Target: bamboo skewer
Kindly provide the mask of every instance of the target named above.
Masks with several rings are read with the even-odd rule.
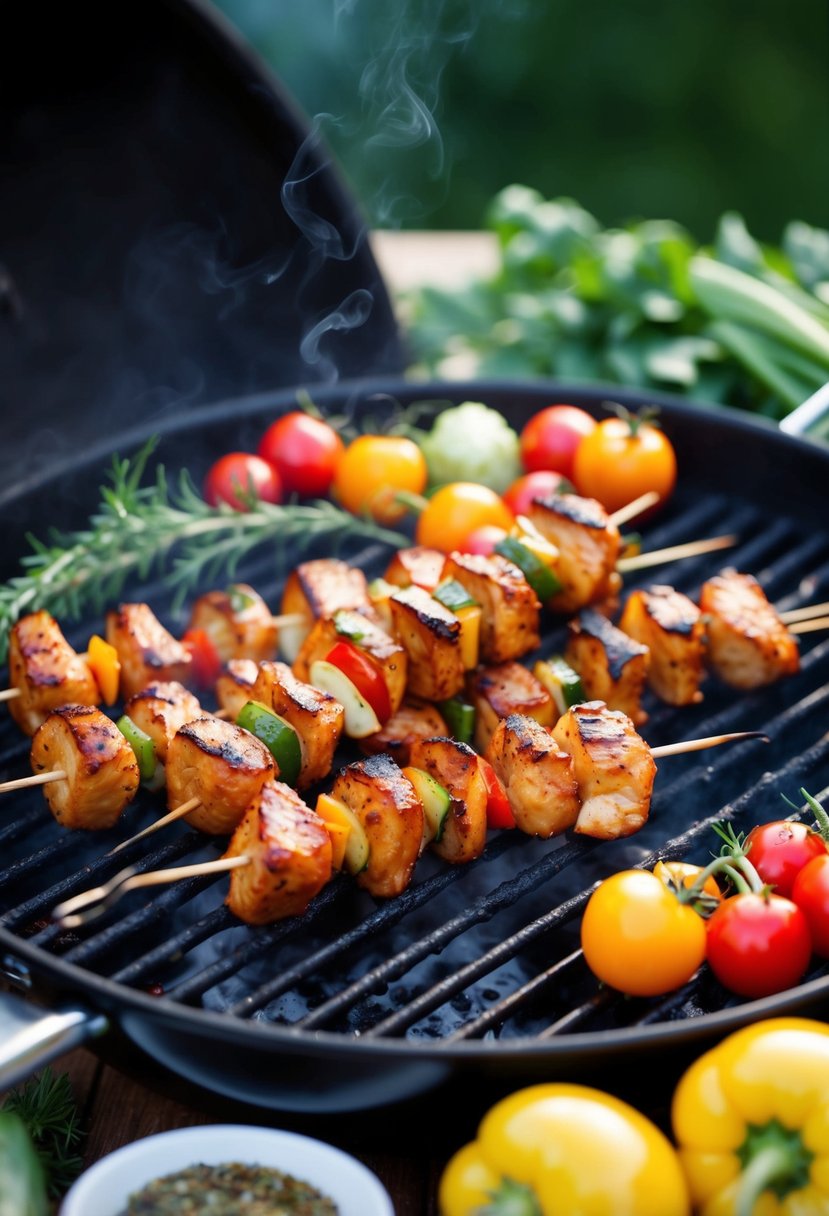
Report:
[[[812,619],[813,618],[823,616],[829,612],[829,602],[823,602],[821,603],[809,605],[779,613],[779,618],[784,624],[789,625]]]
[[[110,851],[110,855],[117,853],[124,849],[133,843],[152,834],[157,830],[187,815],[201,804],[201,800],[197,797],[192,797],[150,824],[146,828],[119,844]]]
[[[61,769],[47,771],[8,781],[0,784],[0,793],[43,784],[65,779],[68,777],[68,773]]]
[[[616,562],[616,569],[621,573],[647,568],[652,565],[657,565],[683,558],[691,557],[732,547],[737,541],[737,535],[727,534],[720,536],[686,543],[621,558]]]
[[[787,626],[791,634],[799,634],[829,628],[829,615],[810,619],[806,619],[795,622]]]
[[[652,757],[657,759],[679,754],[701,750],[720,745],[728,742],[753,738],[757,738],[769,743],[769,737],[760,731],[744,731],[706,737],[658,746],[650,749]]]
[[[639,515],[660,501],[660,495],[655,491],[649,491],[635,499],[609,516],[609,522],[618,527]]]

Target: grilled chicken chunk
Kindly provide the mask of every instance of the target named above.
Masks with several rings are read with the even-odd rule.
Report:
[[[301,564],[287,577],[283,592],[280,611],[284,614],[296,614],[304,619],[300,624],[283,626],[279,633],[279,650],[282,657],[291,664],[296,660],[303,642],[317,620],[330,618],[340,610],[357,612],[376,622],[376,615],[369,596],[367,580],[362,571],[339,559],[326,558],[312,560]]]
[[[386,633],[381,627],[357,612],[340,610],[331,617],[321,618],[315,623],[301,647],[293,666],[293,671],[298,680],[309,681],[311,663],[318,659],[325,659],[338,641],[352,641],[377,664],[386,682],[392,713],[401,705],[406,688],[407,674],[407,655],[402,645]]]
[[[411,749],[411,766],[424,770],[446,789],[451,798],[451,805],[445,820],[441,837],[431,843],[431,849],[450,864],[462,864],[473,860],[481,854],[485,845],[487,826],[487,787],[475,752],[467,745],[448,738],[418,740]]]
[[[412,695],[435,701],[449,699],[463,687],[465,670],[461,644],[461,623],[457,616],[421,587],[410,586],[401,589],[391,596],[389,602],[394,632],[405,650],[407,658],[407,689]]]
[[[102,699],[100,689],[85,659],[77,653],[66,640],[56,620],[47,611],[39,611],[20,617],[10,631],[8,661],[10,686],[18,690],[20,694],[8,701],[11,716],[26,735],[32,736],[53,709],[68,704],[99,705]]]
[[[106,618],[106,638],[116,648],[121,665],[121,692],[124,697],[130,697],[152,682],[158,680],[188,683],[192,662],[190,654],[181,643],[173,637],[158,619],[146,603],[126,603],[119,606],[118,610],[109,612]]]
[[[704,676],[705,628],[700,610],[688,597],[668,586],[655,585],[647,589],[634,590],[628,597],[618,626],[621,630],[649,648],[650,656],[647,678],[648,685],[659,699],[671,705],[689,705],[703,700],[700,685]]]
[[[501,720],[512,714],[522,714],[533,718],[545,727],[551,726],[557,715],[551,695],[541,682],[524,666],[516,662],[507,662],[497,665],[480,668],[469,676],[467,683],[467,693],[475,708],[475,747],[481,753],[485,752],[493,733]]]
[[[334,782],[331,793],[355,814],[365,830],[369,846],[369,857],[366,867],[357,876],[357,884],[376,897],[389,897],[400,894],[409,884],[422,844],[424,828],[423,807],[411,783],[392,760],[384,755],[377,755],[348,765],[341,770]]]
[[[593,609],[585,609],[569,625],[569,635],[564,654],[565,659],[580,676],[586,699],[604,701],[609,708],[624,711],[637,725],[644,723],[648,716],[640,702],[646,685],[650,659],[648,647],[613,625],[603,614]]]
[[[275,658],[278,629],[270,609],[260,595],[248,584],[235,584],[224,590],[210,591],[196,600],[193,606],[188,628],[206,631],[223,665],[233,659],[247,658],[258,661]]]
[[[304,789],[328,775],[333,764],[334,754],[342,736],[344,724],[344,708],[333,696],[297,679],[288,664],[267,661],[260,664],[252,699],[262,702],[286,721],[297,732],[302,758],[297,788]]]
[[[414,546],[399,550],[391,560],[383,576],[387,582],[403,588],[413,585],[418,586],[429,592],[433,591],[441,580],[445,557],[443,552],[424,546]]]
[[[170,740],[182,725],[204,715],[198,698],[178,682],[162,682],[156,681],[132,696],[125,704],[124,713],[152,740],[158,762],[165,764]]]
[[[561,748],[549,731],[532,718],[521,714],[512,714],[498,724],[486,750],[486,756],[503,785],[513,811],[517,827],[528,834],[546,838],[559,834],[575,824],[581,804],[571,756]]]
[[[359,741],[360,749],[367,754],[387,753],[402,768],[410,763],[411,749],[416,740],[448,735],[447,724],[435,706],[421,700],[407,696],[398,710],[388,721],[381,731]]]
[[[799,670],[800,660],[797,638],[789,632],[768,600],[759,583],[753,576],[728,569],[702,585],[699,606],[704,618],[707,632],[707,661],[712,670],[726,683],[739,689],[753,689],[767,685]]]
[[[618,593],[622,581],[616,569],[621,542],[618,528],[611,521],[603,506],[597,500],[569,494],[558,494],[532,503],[526,514],[537,530],[560,551],[556,571],[563,588],[547,604],[554,611],[569,614],[589,605],[611,598]]]
[[[166,771],[168,809],[175,809],[194,798],[198,802],[185,817],[190,826],[214,835],[229,835],[236,828],[248,806],[260,792],[265,782],[278,776],[272,756],[264,744],[249,732],[232,723],[213,717],[204,717],[190,722],[181,727],[169,744]]]
[[[230,871],[229,891],[225,902],[233,913],[248,924],[261,925],[304,913],[311,901],[332,877],[332,852],[330,836],[323,822],[289,786],[269,780],[254,797],[234,832],[224,856],[229,858],[243,856],[248,857],[248,863]]]
[[[232,721],[236,720],[247,702],[253,699],[253,689],[259,673],[259,664],[250,659],[231,659],[216,681],[216,696],[220,708]]]
[[[552,730],[553,737],[571,757],[582,806],[574,827],[574,832],[604,839],[614,839],[632,834],[641,828],[648,818],[656,766],[648,746],[636,731],[629,717],[620,711],[609,710],[603,702],[591,701],[572,707],[561,717]]]
[[[480,641],[481,660],[488,663],[499,663],[519,658],[538,646],[540,641],[540,605],[536,595],[519,568],[498,553],[487,556],[453,552],[446,558],[442,578],[458,580],[482,610]]]
[[[31,763],[34,774],[57,770],[65,772],[64,778],[44,784],[43,790],[52,815],[64,827],[70,829],[99,830],[112,827],[138,790],[140,782],[139,768],[132,748],[110,718],[94,706],[66,705],[52,711],[36,731],[31,744]]]

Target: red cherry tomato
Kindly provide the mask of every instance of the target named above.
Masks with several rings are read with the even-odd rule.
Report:
[[[516,824],[511,805],[502,784],[490,763],[485,758],[478,756],[478,763],[486,785],[487,793],[487,824],[489,828],[504,829],[514,828]]]
[[[793,884],[792,899],[803,912],[808,923],[814,952],[822,957],[829,957],[829,853],[825,852],[811,859],[800,871]]]
[[[257,449],[257,454],[277,469],[286,494],[296,493],[304,497],[317,497],[326,495],[333,480],[336,468],[345,446],[339,434],[327,423],[301,411],[293,411],[278,419],[264,432]]]
[[[490,556],[494,551],[496,544],[509,534],[505,529],[494,525],[484,525],[473,530],[457,547],[460,552],[479,555]]]
[[[789,821],[775,821],[753,827],[746,838],[744,847],[748,850],[749,860],[758,872],[764,883],[773,887],[776,894],[790,898],[795,880],[800,870],[815,857],[827,854],[826,844],[821,836],[804,823]]]
[[[533,472],[527,473],[517,479],[511,484],[503,495],[503,500],[514,515],[526,515],[535,498],[546,498],[560,493],[573,492],[573,487],[561,473],[546,469],[540,469]]]
[[[354,685],[360,694],[371,707],[382,726],[391,718],[391,708],[387,684],[378,665],[367,655],[351,642],[343,640],[338,642],[326,656],[327,661],[340,669]]]
[[[231,452],[218,459],[207,472],[204,485],[204,497],[210,505],[215,506],[222,502],[226,503],[238,510],[247,510],[251,498],[258,498],[266,502],[279,503],[282,498],[282,484],[278,473],[274,467],[257,455],[244,452]]]
[[[582,439],[595,429],[597,422],[589,413],[575,406],[563,404],[556,404],[544,408],[529,419],[520,434],[520,452],[523,465],[528,472],[539,470],[553,470],[572,480],[575,453]]]
[[[222,671],[222,661],[216,648],[208,633],[203,629],[188,629],[181,639],[182,644],[191,655],[192,663],[192,672],[194,680],[199,687],[212,688]]]
[[[732,993],[752,998],[767,996],[794,986],[801,980],[808,966],[812,950],[809,928],[805,914],[793,901],[774,894],[749,892],[735,895],[723,901],[706,922],[707,930],[706,955],[709,965],[719,981]]]

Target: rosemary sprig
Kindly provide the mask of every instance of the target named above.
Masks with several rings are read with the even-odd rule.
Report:
[[[1,1113],[7,1119],[6,1130],[11,1131],[13,1127],[12,1119],[17,1118],[25,1129],[38,1163],[24,1162],[36,1183],[38,1174],[42,1174],[46,1192],[53,1198],[61,1197],[83,1169],[83,1159],[78,1152],[82,1139],[77,1107],[68,1075],[62,1074],[55,1076],[48,1067],[23,1086],[10,1092],[3,1104]]]
[[[108,483],[101,488],[101,501],[84,529],[69,533],[54,532],[49,544],[28,536],[32,552],[21,559],[23,572],[0,586],[0,662],[7,658],[9,629],[22,614],[42,609],[75,620],[88,610],[99,611],[117,598],[129,578],[157,573],[173,595],[174,610],[195,586],[213,581],[223,572],[230,576],[252,551],[269,543],[274,546],[277,562],[296,561],[306,549],[325,540],[333,550],[346,539],[364,539],[396,546],[407,543],[407,536],[342,510],[328,501],[274,505],[252,498],[244,512],[222,505],[210,507],[198,493],[185,469],[171,487],[163,465],[157,465],[153,480],[145,483],[148,462],[157,442],[153,438],[132,459],[113,457]]]

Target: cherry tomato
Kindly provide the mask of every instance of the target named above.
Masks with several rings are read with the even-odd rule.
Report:
[[[526,514],[535,498],[545,498],[561,493],[572,492],[573,487],[563,475],[552,470],[540,469],[525,474],[514,481],[503,494],[503,500],[515,516]]]
[[[686,862],[674,860],[656,862],[652,872],[665,883],[672,883],[676,886],[693,887],[702,872],[702,867]],[[703,893],[718,901],[722,900],[722,893],[713,875],[709,875],[703,886]]]
[[[454,482],[441,487],[429,500],[419,516],[416,525],[416,539],[418,544],[448,552],[460,548],[470,533],[486,525],[493,525],[507,531],[514,525],[514,517],[496,492],[480,484],[468,482]]]
[[[677,469],[675,452],[670,441],[661,430],[649,422],[613,416],[600,422],[578,447],[573,465],[573,479],[580,494],[597,499],[610,512],[614,512],[649,491],[656,491],[664,502],[675,486]]]
[[[827,852],[823,838],[804,823],[789,821],[775,821],[756,826],[749,832],[744,845],[749,855],[749,860],[758,872],[763,882],[773,887],[776,894],[790,898],[797,874],[812,859]]]
[[[682,903],[666,883],[652,873],[644,870],[625,870],[617,873],[602,882],[589,899],[582,919],[581,942],[586,962],[597,978],[624,993],[637,996],[659,995],[678,988],[692,977],[705,958],[706,940],[705,922],[689,904]]]
[[[492,525],[484,525],[473,530],[457,548],[464,553],[489,556],[493,553],[498,542],[508,535],[506,529]]]
[[[805,973],[811,956],[811,941],[806,915],[793,901],[772,893],[746,892],[725,899],[707,920],[707,956],[710,967],[722,985],[737,995],[756,998],[780,992],[797,984]]]
[[[529,472],[537,470],[553,470],[572,480],[575,453],[582,440],[594,430],[597,424],[595,419],[587,412],[575,406],[564,404],[555,404],[542,409],[529,419],[520,434],[520,453],[523,466]]]
[[[226,503],[238,510],[247,510],[251,496],[272,503],[279,503],[282,498],[282,487],[279,475],[274,467],[257,455],[244,452],[231,452],[218,459],[207,472],[204,485],[204,497],[210,505],[215,506],[222,502]]]
[[[487,824],[489,828],[504,829],[514,828],[516,823],[510,802],[501,782],[491,765],[484,757],[479,756],[477,760],[487,788]]]
[[[381,725],[385,724],[391,716],[391,708],[387,684],[379,666],[367,655],[352,643],[346,640],[340,640],[326,656],[327,661],[340,669],[354,685],[360,694],[371,707]]]
[[[345,508],[355,514],[367,512],[378,522],[391,524],[405,515],[406,507],[395,502],[395,494],[400,490],[420,496],[426,487],[427,479],[426,461],[418,445],[411,440],[402,436],[362,435],[349,444],[338,461],[333,482],[333,494]]]
[[[811,859],[797,875],[793,884],[792,899],[803,912],[808,923],[814,952],[822,957],[829,957],[829,853],[825,852]]]
[[[327,494],[332,483],[337,465],[346,447],[339,434],[327,423],[301,411],[292,411],[277,420],[264,432],[257,449],[257,454],[275,467],[279,473],[285,494],[296,493],[305,497],[318,497]]]

